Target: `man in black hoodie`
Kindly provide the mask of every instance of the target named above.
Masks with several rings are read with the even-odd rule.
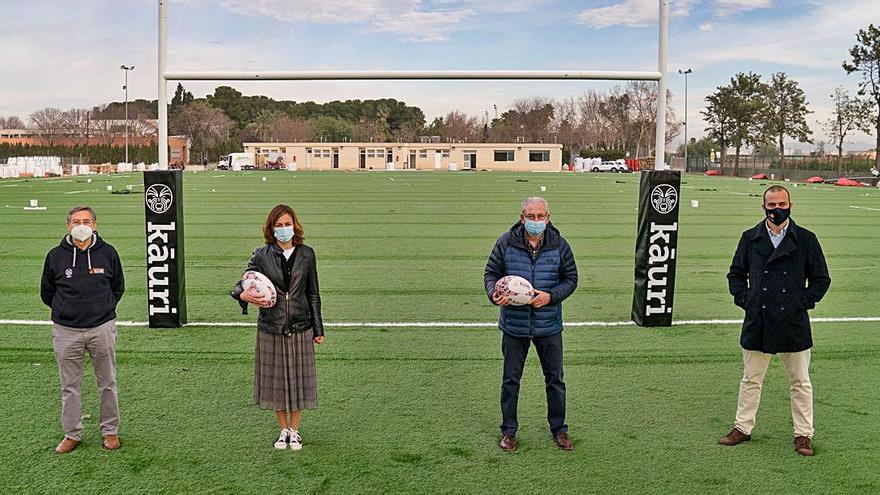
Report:
[[[59,370],[62,393],[62,425],[65,436],[55,450],[58,454],[65,454],[75,449],[81,441],[83,430],[80,391],[85,351],[89,353],[96,377],[100,398],[100,422],[104,448],[114,450],[119,448],[118,425],[119,418],[116,377],[115,342],[116,338],[115,309],[124,292],[124,280],[122,268],[117,252],[98,235],[95,212],[87,205],[72,208],[67,217],[68,234],[46,255],[41,282],[41,299],[51,310],[53,345]]]

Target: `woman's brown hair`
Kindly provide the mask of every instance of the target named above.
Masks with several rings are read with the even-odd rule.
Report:
[[[294,245],[302,245],[304,237],[304,230],[296,214],[292,208],[283,204],[275,206],[270,212],[263,227],[264,241],[268,244],[273,244],[276,240],[274,234],[274,227],[279,218],[285,214],[290,215],[293,220],[294,236],[292,241]]]

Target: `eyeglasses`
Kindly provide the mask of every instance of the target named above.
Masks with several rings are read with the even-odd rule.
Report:
[[[550,215],[544,214],[524,214],[523,217],[528,220],[537,221],[544,221],[548,219]]]

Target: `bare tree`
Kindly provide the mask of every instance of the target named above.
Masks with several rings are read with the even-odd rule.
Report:
[[[209,148],[219,145],[228,135],[232,122],[230,118],[221,110],[203,101],[194,101],[182,107],[173,117],[170,123],[170,131],[174,134],[182,134],[188,136],[192,143],[192,149],[198,152],[190,155],[192,157],[206,158]]]
[[[557,101],[554,106],[553,118],[551,122],[551,131],[558,137],[558,141],[567,146],[569,150],[569,164],[573,163],[575,157],[579,153],[580,149],[579,135],[578,128],[579,124],[578,113],[578,101],[572,97]]]
[[[351,131],[351,139],[356,142],[382,142],[387,140],[386,128],[380,120],[376,120],[365,118],[361,118],[357,123],[352,126]]]
[[[245,127],[245,137],[249,140],[255,140],[261,142],[268,142],[271,137],[271,130],[275,122],[284,117],[284,115],[278,112],[269,110],[262,110],[256,117],[256,118]],[[192,103],[189,103],[181,108],[185,108]]]
[[[407,122],[394,132],[394,139],[401,142],[407,142],[409,143],[418,142],[420,136],[422,132],[423,126],[413,122]]]
[[[786,170],[784,139],[786,135],[801,142],[812,143],[810,137],[812,133],[807,123],[806,117],[808,113],[812,113],[807,107],[806,95],[799,85],[797,81],[791,79],[783,72],[773,73],[769,83],[764,85],[765,95],[765,107],[762,114],[763,118],[759,125],[763,126],[763,133],[766,139],[774,139],[778,142],[780,164],[783,170],[783,178]]]
[[[590,90],[577,99],[577,110],[579,115],[576,130],[578,137],[577,141],[583,146],[589,148],[599,148],[602,141],[603,143],[603,135],[606,131],[607,127],[602,115],[602,110],[604,95],[596,90]]]
[[[18,117],[16,116],[11,116],[7,118],[0,117],[0,129],[24,129],[25,125],[23,121]]]
[[[454,111],[449,113],[442,119],[442,123],[440,127],[440,135],[448,140],[460,142],[479,142],[481,137],[482,127],[476,117],[470,116],[460,111]]]
[[[156,136],[158,132],[157,122],[148,120],[144,115],[139,115],[137,119],[131,120],[129,124],[130,130],[134,135],[141,136]]]
[[[553,105],[550,99],[543,97],[531,97],[523,99],[516,100],[511,111],[504,113],[510,116],[512,123],[519,124],[520,135],[524,137],[526,141],[533,142],[540,142],[549,141],[550,135],[550,125],[553,118]]]
[[[93,107],[90,116],[90,122],[89,124],[91,137],[96,144],[100,144],[109,145],[113,143],[114,138],[119,135],[119,128],[114,124],[114,120],[106,117],[106,111],[107,105],[102,105]]]
[[[643,81],[632,81],[627,84],[626,92],[629,97],[631,113],[630,117],[632,133],[635,140],[635,157],[641,157],[643,150],[648,157],[651,153],[652,144],[655,140],[654,133],[656,122],[657,94],[654,83]]]
[[[31,113],[29,118],[33,127],[40,131],[40,138],[43,143],[49,146],[54,145],[56,141],[61,135],[64,129],[64,114],[60,109],[52,107],[47,107]]]
[[[78,140],[82,140],[84,144],[88,144],[90,133],[90,111],[86,109],[73,108],[62,112],[63,128],[65,134]]]
[[[823,128],[833,142],[837,150],[838,172],[842,172],[842,163],[843,147],[846,137],[850,132],[858,129],[870,134],[870,109],[867,102],[862,100],[855,96],[850,96],[845,88],[841,86],[836,88],[831,96],[833,105],[831,118],[822,123]]]
[[[309,122],[288,117],[283,117],[273,122],[270,127],[269,131],[269,135],[274,142],[299,142],[311,139],[313,132],[313,127]]]
[[[601,100],[599,110],[603,123],[603,130],[600,143],[602,148],[609,149],[626,150],[629,146],[631,134],[631,126],[630,117],[632,113],[630,95],[618,86],[614,86],[610,91],[608,95]]]
[[[859,95],[870,101],[873,108],[870,113],[875,133],[875,167],[880,169],[880,27],[870,23],[867,28],[861,30],[856,34],[857,44],[850,49],[851,60],[843,63],[844,70],[849,74],[856,72],[862,73],[863,79],[859,86]]]

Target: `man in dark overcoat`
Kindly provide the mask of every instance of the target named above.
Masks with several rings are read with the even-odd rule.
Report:
[[[815,455],[810,441],[813,436],[813,393],[808,371],[813,343],[808,313],[824,296],[830,285],[830,278],[822,249],[814,233],[798,225],[790,218],[791,204],[789,191],[781,186],[772,186],[765,191],[763,198],[765,217],[758,225],[742,234],[728,274],[729,289],[735,304],[746,311],[740,339],[744,365],[733,431],[718,441],[723,445],[735,445],[750,439],[760,399],[763,380],[772,355],[778,354],[790,380],[790,401],[795,440],[795,451],[802,455]]]

